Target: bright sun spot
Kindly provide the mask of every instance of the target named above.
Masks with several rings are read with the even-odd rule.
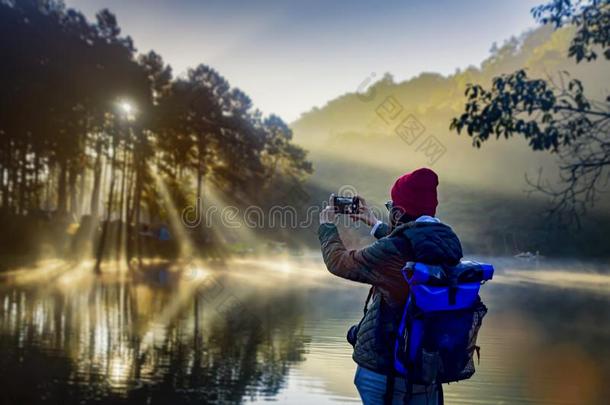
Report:
[[[284,273],[290,273],[292,270],[291,263],[288,261],[284,261],[280,263],[279,270]]]
[[[120,108],[127,114],[131,114],[133,111],[133,106],[128,102],[124,101],[120,103]]]
[[[191,272],[190,276],[192,280],[198,280],[202,279],[210,273],[208,271],[204,269],[199,267],[196,267],[191,270]]]

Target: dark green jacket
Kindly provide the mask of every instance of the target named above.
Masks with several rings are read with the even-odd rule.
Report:
[[[400,271],[407,261],[415,261],[431,264],[456,264],[463,257],[460,241],[450,227],[441,223],[427,222],[411,222],[399,226],[391,232],[387,225],[382,225],[375,231],[376,242],[365,248],[358,250],[347,250],[344,245],[334,224],[321,224],[318,231],[324,262],[331,273],[340,277],[354,281],[373,285],[372,295],[366,312],[361,322],[353,354],[354,361],[363,367],[387,375],[394,372],[393,361],[393,353],[396,334],[408,292],[408,286]]]

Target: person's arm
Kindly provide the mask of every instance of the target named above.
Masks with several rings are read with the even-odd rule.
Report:
[[[332,223],[321,223],[318,234],[321,245],[322,255],[329,272],[337,276],[354,281],[375,285],[380,283],[383,278],[382,272],[384,267],[393,260],[400,260],[400,253],[391,241],[387,238],[379,240],[367,247],[359,250],[347,250],[344,245],[339,235],[337,227]]]

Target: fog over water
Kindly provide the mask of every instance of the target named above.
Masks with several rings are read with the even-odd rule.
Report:
[[[353,382],[354,365],[344,332],[359,319],[368,287],[338,279],[327,272],[318,253],[296,257],[238,258],[222,265],[209,262],[187,263],[150,263],[147,272],[132,274],[112,269],[110,264],[99,278],[85,270],[87,262],[74,265],[55,260],[42,263],[36,268],[20,269],[0,275],[0,345],[3,353],[0,370],[3,387],[0,402],[5,403],[168,403],[257,403],[275,401],[283,404],[358,402]],[[480,335],[481,361],[472,380],[446,386],[447,403],[480,404],[516,403],[597,404],[610,393],[604,381],[610,375],[609,330],[610,274],[599,264],[484,258],[498,266],[496,276],[482,288],[482,297],[489,309]]]

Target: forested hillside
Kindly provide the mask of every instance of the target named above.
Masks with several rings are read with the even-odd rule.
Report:
[[[441,214],[469,236],[468,243],[475,250],[510,253],[525,250],[556,251],[558,237],[575,251],[585,250],[592,254],[603,253],[600,230],[608,222],[603,209],[609,205],[607,196],[599,201],[597,208],[588,215],[581,230],[565,232],[551,226],[544,214],[545,197],[534,193],[529,195],[525,175],[535,180],[541,171],[544,179],[553,182],[557,175],[557,161],[550,152],[533,152],[522,139],[503,140],[485,144],[481,149],[473,148],[470,138],[449,130],[451,119],[463,112],[465,100],[464,92],[468,83],[489,84],[493,77],[525,67],[530,77],[552,78],[558,85],[572,77],[581,79],[591,98],[603,100],[609,95],[610,88],[599,83],[610,83],[610,73],[603,61],[578,65],[567,57],[567,51],[573,32],[569,27],[554,31],[547,26],[510,39],[500,46],[493,44],[488,58],[478,67],[473,66],[448,76],[432,73],[424,73],[405,81],[397,82],[388,74],[369,85],[365,76],[361,85],[355,84],[353,93],[346,94],[306,113],[291,125],[298,143],[310,150],[316,171],[311,181],[312,189],[337,190],[348,183],[359,192],[380,203],[388,199],[388,190],[394,178],[404,172],[420,166],[430,166],[439,173],[441,180]],[[480,237],[487,232],[491,237]]]

